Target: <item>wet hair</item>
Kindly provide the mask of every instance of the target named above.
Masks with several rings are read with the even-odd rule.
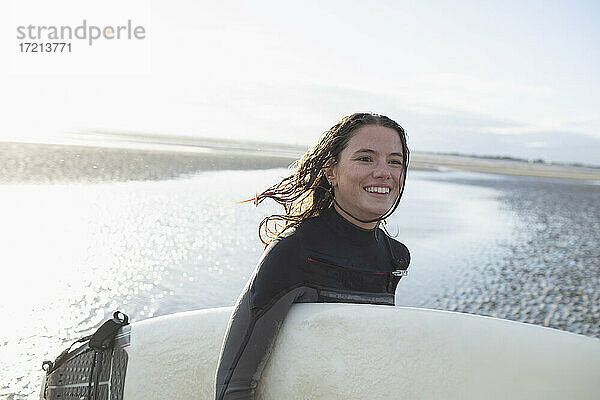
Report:
[[[356,131],[365,126],[381,126],[395,130],[400,137],[402,148],[403,166],[398,197],[395,203],[385,215],[377,220],[383,220],[393,213],[397,207],[403,193],[409,158],[409,154],[404,129],[397,123],[386,116],[370,113],[356,113],[345,117],[330,129],[322,134],[316,143],[308,149],[301,159],[293,163],[290,167],[294,172],[256,196],[253,202],[257,205],[269,198],[284,206],[285,214],[274,214],[263,219],[259,225],[259,240],[266,245],[277,236],[305,219],[318,216],[321,212],[332,206],[333,200],[333,192],[325,174],[325,169],[337,163],[342,152],[346,147]]]

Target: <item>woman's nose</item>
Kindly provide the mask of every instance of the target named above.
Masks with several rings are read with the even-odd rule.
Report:
[[[376,178],[384,178],[386,179],[391,177],[391,172],[388,164],[384,161],[380,162],[378,162],[375,169],[372,175]]]

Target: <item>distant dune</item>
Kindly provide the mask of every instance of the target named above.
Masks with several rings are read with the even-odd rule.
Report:
[[[258,169],[287,167],[303,154],[307,147],[280,144],[197,138],[98,132],[78,136],[79,142],[56,144],[10,142],[0,142],[0,184],[23,183],[92,182],[171,179],[183,175],[205,170],[242,169]],[[488,173],[600,181],[600,168],[554,165],[509,160],[415,152],[411,152],[410,168],[417,170],[431,170],[452,169]]]
[[[513,160],[474,157],[455,155],[445,155],[430,153],[412,152],[411,157],[410,166],[415,169],[438,169],[445,168],[449,169],[485,173],[509,175],[540,177],[598,181],[600,181],[600,168],[554,164],[550,164]]]

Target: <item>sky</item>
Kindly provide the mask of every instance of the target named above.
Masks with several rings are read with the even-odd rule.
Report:
[[[0,5],[0,45],[9,62],[0,65],[0,106],[4,110],[0,123],[0,140],[55,141],[77,132],[103,130],[308,144],[344,116],[354,112],[367,111],[388,115],[405,127],[412,150],[502,156],[600,165],[600,1],[318,1],[286,2],[278,1],[228,2],[175,0],[167,2],[149,1],[13,0]],[[137,40],[73,40],[72,53],[21,53],[18,26],[79,26],[84,22],[101,27],[126,24],[128,20],[144,29],[145,39]]]

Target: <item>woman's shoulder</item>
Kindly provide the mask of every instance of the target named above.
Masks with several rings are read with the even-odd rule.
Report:
[[[297,227],[288,229],[271,241],[264,251],[255,271],[255,276],[251,288],[256,297],[256,304],[267,304],[272,297],[297,283],[298,279],[298,266],[302,261],[303,250],[305,246],[299,234]]]
[[[277,243],[286,243],[287,246],[310,238],[313,234],[322,230],[322,222],[320,216],[308,218],[303,220],[291,227],[290,227],[280,234],[273,241]]]
[[[297,227],[290,227],[281,233],[268,244],[263,253],[261,264],[266,260],[271,260],[274,258],[286,258],[288,259],[294,255],[299,247],[301,247],[301,234],[298,233]]]
[[[319,231],[319,226],[318,217],[306,219],[292,227],[290,227],[280,234],[268,244],[263,254],[261,264],[265,261],[278,260],[283,259],[289,261],[293,260],[301,253],[303,249],[307,247],[314,236],[314,233]]]

